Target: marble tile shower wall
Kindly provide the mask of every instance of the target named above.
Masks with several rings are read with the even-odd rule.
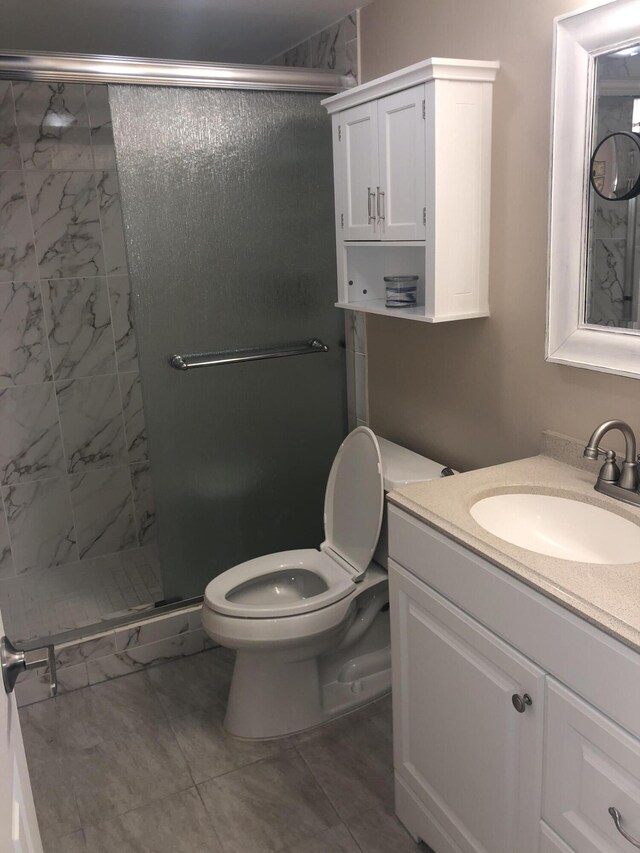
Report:
[[[357,10],[342,19],[270,60],[268,64],[296,67],[321,68],[352,76],[356,81],[358,77],[358,49]]]
[[[17,601],[23,590],[22,624],[10,626],[18,638],[29,631],[29,603],[38,574],[45,572],[49,581],[60,567],[97,568],[100,558],[150,546],[154,540],[154,511],[113,143],[106,85],[0,81],[0,486],[2,500],[0,518],[0,601]],[[4,611],[10,623],[16,607]]]

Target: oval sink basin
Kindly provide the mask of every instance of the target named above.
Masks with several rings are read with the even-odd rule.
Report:
[[[594,564],[619,564],[640,562],[640,526],[600,507],[561,497],[533,494],[503,494],[481,499],[472,506],[470,512],[475,521],[488,532],[510,543],[541,554],[561,559]]]

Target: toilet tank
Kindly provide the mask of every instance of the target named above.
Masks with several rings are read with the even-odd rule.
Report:
[[[385,493],[411,483],[439,478],[444,467],[444,463],[438,463],[381,437],[377,437],[382,460]],[[376,563],[388,570],[388,528],[387,523],[388,503],[385,507],[379,541],[373,558]]]

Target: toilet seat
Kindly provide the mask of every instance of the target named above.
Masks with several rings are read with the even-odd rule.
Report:
[[[217,613],[244,618],[272,618],[295,615],[321,609],[342,599],[355,590],[355,584],[350,575],[333,559],[324,552],[312,548],[272,553],[237,565],[213,579],[206,587],[204,597],[205,604]],[[325,587],[314,594],[313,581],[309,578],[308,591],[304,589],[306,579],[302,573],[307,573]],[[297,585],[302,594],[292,601],[292,588]],[[291,579],[288,585],[286,575]]]
[[[269,619],[296,615],[324,609],[355,591],[355,585],[371,562],[379,536],[384,509],[384,488],[381,457],[376,435],[367,427],[359,427],[348,435],[339,448],[331,468],[326,488],[324,510],[325,539],[319,550],[305,549],[272,553],[236,565],[212,580],[206,587],[203,603],[216,613],[247,619]]]

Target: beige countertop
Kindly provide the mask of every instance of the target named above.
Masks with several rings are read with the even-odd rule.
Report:
[[[574,499],[605,508],[640,525],[640,510],[594,491],[594,485],[600,465],[581,458],[582,444],[552,433],[544,433],[542,455],[444,478],[410,485],[390,493],[389,501],[600,628],[635,650],[640,652],[640,555],[637,563],[618,565],[594,565],[549,557],[511,544],[491,534],[475,522],[468,510],[477,500],[493,495],[524,492],[555,495]]]

